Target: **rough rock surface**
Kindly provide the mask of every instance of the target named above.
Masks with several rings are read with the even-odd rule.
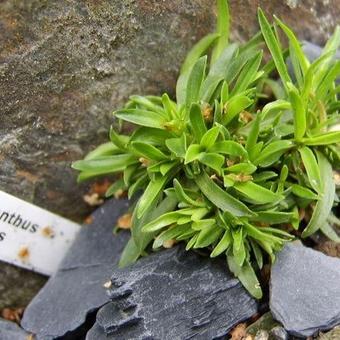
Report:
[[[69,167],[71,161],[83,157],[86,152],[107,138],[106,133],[112,120],[110,113],[122,104],[131,93],[159,94],[166,90],[173,93],[178,68],[190,46],[203,35],[212,30],[214,25],[214,8],[212,0],[182,0],[166,1],[146,0],[102,1],[52,0],[1,0],[0,5],[0,105],[1,116],[0,137],[0,189],[8,192],[68,217],[77,218],[90,209],[80,199],[86,188],[77,186],[74,173]],[[258,30],[256,12],[258,4],[268,13],[275,13],[295,28],[301,38],[322,44],[332,31],[340,16],[340,2],[336,0],[262,0],[230,0],[232,17],[233,39],[245,39]]]
[[[19,327],[16,323],[5,320],[1,318],[0,319],[0,339],[3,340],[27,340],[29,335],[29,334]]]
[[[304,337],[313,335],[319,331],[328,330],[340,323],[340,259],[329,257],[319,252],[305,247],[291,243],[286,245],[282,252],[279,253],[276,261],[272,268],[270,286],[270,308],[273,315],[285,328],[290,334]]]
[[[212,339],[225,336],[232,327],[254,315],[257,311],[257,302],[247,293],[238,280],[229,273],[223,261],[215,261],[192,252],[186,252],[181,245],[168,250],[158,252],[140,260],[134,265],[123,269],[115,270],[111,279],[112,285],[108,292],[113,302],[108,303],[98,311],[95,325],[87,335],[87,340],[112,339]]]
[[[4,190],[70,218],[76,218],[89,209],[81,200],[86,186],[80,187],[75,182],[76,174],[70,167],[70,162],[81,158],[92,148],[107,139],[107,131],[112,120],[111,111],[124,103],[131,93],[161,93],[174,88],[177,70],[187,51],[194,41],[212,29],[214,18],[210,1],[205,0],[145,1],[126,0],[122,1],[32,0],[6,0],[0,2],[0,105],[1,115],[0,138],[0,190]]]
[[[82,327],[90,313],[95,311],[109,300],[103,285],[109,279],[109,275],[117,265],[122,250],[128,238],[128,233],[122,231],[115,236],[112,232],[116,219],[126,211],[128,206],[125,200],[111,200],[94,212],[92,224],[83,227],[64,259],[57,273],[51,278],[26,309],[21,323],[24,329],[37,335],[38,339],[49,339],[66,335],[71,339],[80,334]]]

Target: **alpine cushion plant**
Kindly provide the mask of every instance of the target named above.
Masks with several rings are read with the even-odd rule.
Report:
[[[272,26],[259,8],[258,15],[261,31],[245,44],[228,43],[229,27],[229,13],[226,1],[218,0],[217,32],[206,36],[195,45],[183,63],[177,83],[175,102],[166,93],[161,96],[132,96],[123,109],[114,112],[115,117],[122,121],[137,125],[131,136],[121,135],[111,128],[109,142],[98,147],[84,159],[74,163],[73,168],[80,170],[79,181],[102,175],[121,173],[122,177],[107,190],[107,197],[119,190],[127,190],[129,199],[139,192],[143,193],[135,203],[132,221],[132,236],[121,257],[120,265],[124,266],[134,262],[146,252],[151,242],[153,249],[159,249],[167,240],[184,241],[187,249],[208,248],[211,257],[225,255],[230,269],[254,297],[261,298],[262,292],[256,273],[268,259],[274,261],[276,252],[296,236],[307,237],[320,230],[329,237],[338,241],[338,236],[332,228],[335,218],[331,211],[337,200],[332,169],[340,165],[340,132],[330,130],[339,120],[340,105],[338,99],[339,88],[334,83],[340,72],[340,62],[333,59],[340,42],[340,28],[336,29],[319,58],[312,62],[308,60],[292,30],[276,17]],[[280,29],[286,37],[289,47],[283,50],[278,33]],[[266,45],[272,57],[266,64],[263,60],[263,49]],[[276,69],[280,79],[269,78]],[[292,66],[292,72],[288,73],[287,56]],[[211,49],[210,58],[205,54]]]

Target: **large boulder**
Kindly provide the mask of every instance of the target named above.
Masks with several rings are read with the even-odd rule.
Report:
[[[75,173],[69,167],[71,161],[82,158],[93,147],[106,139],[108,127],[112,121],[111,112],[122,104],[131,93],[159,94],[165,91],[173,92],[179,66],[189,48],[202,36],[213,29],[215,18],[213,0],[190,0],[158,1],[154,0],[94,1],[58,0],[2,0],[0,4],[0,94],[1,119],[0,134],[0,189],[71,218],[78,218],[90,209],[80,199],[87,187],[76,185]],[[340,1],[306,0],[265,0],[260,2],[266,13],[275,13],[295,28],[301,38],[322,44],[332,31],[340,15]],[[250,0],[242,1],[230,0],[233,39],[245,39],[258,30],[256,15],[258,1]]]

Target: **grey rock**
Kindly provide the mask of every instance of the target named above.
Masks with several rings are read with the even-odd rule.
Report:
[[[116,235],[112,234],[116,219],[127,210],[128,204],[126,200],[112,200],[107,202],[94,213],[92,224],[83,226],[78,236],[63,260],[57,273],[49,279],[47,283],[29,305],[25,311],[21,324],[23,328],[32,333],[37,334],[37,338],[46,339],[64,336],[74,336],[79,333],[88,316],[109,300],[103,285],[109,279],[109,275],[117,265],[122,250],[129,236],[128,232],[121,232]]]
[[[320,331],[327,330],[332,328],[340,323],[340,260],[336,258],[330,257],[312,249],[290,243],[286,245],[282,251],[278,254],[276,262],[272,267],[270,285],[270,308],[274,318],[278,320],[290,334],[303,337],[310,336]]]
[[[0,318],[0,339],[3,340],[27,340],[28,333],[26,332],[15,323]]]
[[[273,328],[272,328],[269,333],[273,340],[288,340],[289,338],[287,331],[282,327],[281,326],[277,326]]]
[[[177,246],[172,249],[158,252],[141,259],[134,265],[124,269],[115,270],[111,279],[112,285],[108,292],[112,301],[104,306],[98,311],[95,325],[87,335],[87,340],[108,339],[209,339],[213,339],[224,336],[237,324],[249,318],[257,312],[257,302],[247,293],[238,280],[228,272],[225,262],[211,259],[192,252],[186,252],[182,246]]]
[[[87,152],[106,139],[109,126],[112,122],[111,112],[122,105],[130,94],[160,94],[165,91],[174,94],[175,83],[179,67],[190,47],[203,35],[212,31],[215,20],[214,0],[176,0],[168,1],[146,0],[102,1],[54,0],[1,0],[0,5],[0,95],[1,120],[0,133],[0,189],[70,218],[78,219],[91,209],[80,200],[86,190],[86,185],[78,186],[75,181],[76,173],[69,168],[71,161],[82,158]],[[299,37],[323,45],[340,18],[340,2],[336,0],[261,0],[261,7],[269,14],[276,14],[293,27]],[[232,16],[232,36],[234,40],[244,40],[258,31],[257,12],[258,1],[250,0],[230,0],[230,9]]]
[[[215,18],[210,0],[141,1],[125,0],[80,1],[76,0],[5,0],[0,2],[0,110],[1,114],[0,139],[0,189],[70,218],[78,219],[88,213],[90,209],[81,199],[87,188],[86,184],[79,186],[76,182],[76,172],[70,168],[71,161],[83,158],[88,151],[107,139],[109,126],[113,122],[112,111],[122,106],[131,94],[160,94],[166,91],[173,93],[179,67],[187,51],[195,41],[213,29]]]

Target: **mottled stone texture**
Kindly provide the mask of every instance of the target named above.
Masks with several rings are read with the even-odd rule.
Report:
[[[82,190],[75,183],[75,172],[70,169],[70,161],[81,158],[96,145],[105,140],[109,126],[112,121],[111,112],[123,103],[131,93],[159,93],[173,89],[179,64],[194,41],[212,29],[214,20],[210,1],[203,0],[175,1],[92,0],[86,1],[70,0],[8,0],[0,2],[0,94],[1,121],[0,132],[0,190],[4,190],[70,218],[79,217],[87,209],[81,199]]]
[[[159,94],[165,91],[173,92],[179,66],[190,46],[202,36],[214,28],[214,0],[179,0],[167,1],[145,0],[90,0],[86,1],[68,0],[1,0],[0,5],[0,108],[1,115],[0,136],[0,189],[71,218],[79,218],[89,210],[80,198],[86,187],[75,184],[75,174],[69,167],[71,161],[82,157],[96,145],[105,140],[108,128],[112,121],[111,112],[122,104],[131,93]],[[268,13],[275,13],[296,28],[301,38],[322,44],[333,28],[340,15],[340,2],[336,0],[256,0],[235,1],[230,0],[233,23],[233,39],[244,39],[257,30],[256,10],[259,5]]]
[[[111,278],[112,286],[109,290],[109,296],[113,300],[98,311],[95,325],[87,335],[87,340],[114,339],[132,340],[137,339],[160,339],[164,340],[181,339],[214,339],[226,336],[229,330],[239,323],[253,316],[257,311],[257,303],[245,290],[239,281],[228,272],[225,262],[204,257],[192,252],[186,252],[182,246],[177,246],[173,249],[158,252],[139,260],[135,265],[119,270],[115,270]]]

